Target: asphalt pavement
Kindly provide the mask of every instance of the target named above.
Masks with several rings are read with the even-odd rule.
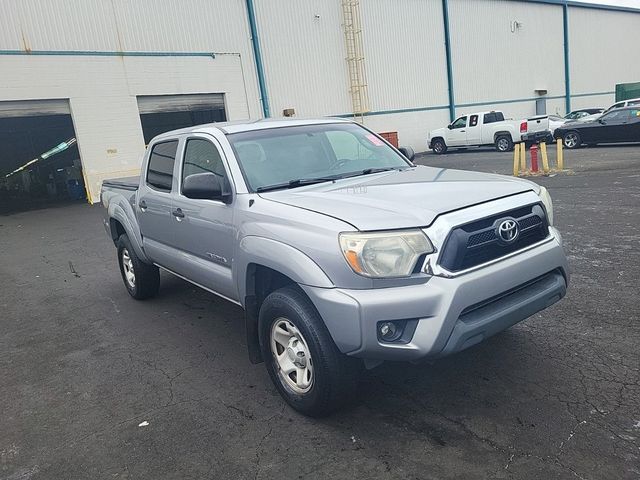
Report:
[[[584,149],[566,153],[566,165],[574,172],[535,179],[549,189],[554,200],[556,223],[564,236],[572,270],[572,282],[566,299],[507,331],[457,355],[428,365],[386,364],[364,375],[356,406],[320,421],[301,416],[284,405],[261,365],[250,365],[246,352],[241,309],[170,275],[163,275],[160,296],[140,303],[128,297],[119,275],[114,248],[101,225],[101,206],[75,205],[0,216],[0,479],[292,479],[519,479],[640,479],[640,185],[640,146]],[[509,174],[512,155],[469,150],[443,156],[423,155],[416,162],[444,168],[457,168]]]

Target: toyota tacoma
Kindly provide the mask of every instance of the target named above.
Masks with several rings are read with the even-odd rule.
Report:
[[[546,189],[528,181],[504,176],[413,165],[411,148],[397,149],[365,127],[344,119],[268,120],[203,125],[161,134],[151,141],[143,160],[140,177],[104,181],[101,194],[105,228],[116,246],[118,263],[125,287],[134,299],[145,299],[158,294],[161,268],[244,308],[248,353],[253,364],[263,362],[280,395],[295,409],[310,416],[327,415],[352,398],[360,370],[387,361],[418,361],[438,358],[464,350],[552,305],[566,294],[568,270],[560,234],[553,225],[553,205]]]

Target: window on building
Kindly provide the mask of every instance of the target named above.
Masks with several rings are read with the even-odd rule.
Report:
[[[173,172],[178,142],[179,141],[175,140],[155,144],[150,155],[149,164],[147,174],[147,184],[156,189],[163,191],[171,191],[172,186]]]

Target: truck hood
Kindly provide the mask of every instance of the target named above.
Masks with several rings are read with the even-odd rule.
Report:
[[[428,140],[430,141],[432,138],[437,137],[444,137],[446,129],[447,128],[437,128],[439,129],[435,129],[428,132]]]
[[[395,171],[357,177],[292,189],[261,193],[262,198],[301,208],[342,220],[363,231],[423,227],[429,226],[437,216],[452,211],[519,193],[539,190],[534,183],[505,176],[420,166],[401,171]]]

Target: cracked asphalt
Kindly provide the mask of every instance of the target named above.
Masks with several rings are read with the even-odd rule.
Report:
[[[293,412],[280,400],[262,365],[251,365],[246,357],[242,310],[177,278],[163,274],[160,297],[140,303],[128,297],[118,273],[114,248],[101,226],[101,206],[74,205],[0,216],[0,476],[1,480],[115,478],[133,479],[200,478],[410,479],[515,478],[558,479],[640,479],[640,253],[640,146],[585,149],[566,153],[566,163],[575,173],[537,179],[554,197],[556,221],[564,236],[573,274],[570,292],[562,302],[476,347],[429,365],[385,364],[363,376],[360,397],[354,407],[323,420],[308,419]],[[471,150],[439,157],[429,154],[417,158],[418,163],[509,174],[511,155]]]

